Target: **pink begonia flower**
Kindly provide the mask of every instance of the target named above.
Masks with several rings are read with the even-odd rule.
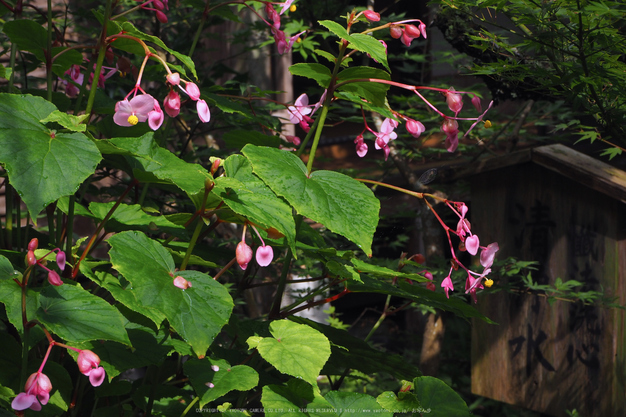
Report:
[[[49,394],[52,388],[52,384],[47,376],[41,372],[37,372],[30,375],[25,385],[24,392],[15,397],[11,405],[14,410],[22,411],[29,408],[35,411],[41,411],[41,405],[45,405],[48,403],[50,395]]]
[[[180,83],[180,74],[178,73],[171,73],[166,76],[167,81],[172,85],[174,86],[178,86]]]
[[[358,156],[362,158],[363,157],[367,154],[368,150],[368,146],[367,145],[364,141],[363,135],[361,133],[355,140],[356,148],[356,152]]]
[[[299,137],[290,135],[285,135],[285,140],[286,138],[287,142],[293,143],[295,146],[299,146],[301,143],[301,141]]]
[[[99,386],[104,382],[105,372],[104,368],[99,366],[100,362],[99,356],[93,352],[89,350],[81,350],[78,355],[77,362],[80,372],[86,376],[89,376],[90,383],[95,387]]]
[[[56,261],[58,266],[61,271],[64,271],[66,264],[66,259],[65,252],[64,252],[61,250],[59,250],[56,256]]]
[[[420,122],[412,119],[408,119],[406,122],[406,128],[409,133],[415,138],[419,138],[419,137],[425,130],[425,126]]]
[[[280,30],[273,27],[271,29],[277,48],[279,54],[282,55],[288,50],[288,44],[286,40],[286,36],[284,32]]]
[[[159,103],[155,98],[153,109],[148,115],[148,123],[151,129],[156,131],[162,124],[164,119],[164,115],[160,107]]]
[[[117,68],[102,66],[101,68],[100,75],[98,79],[98,83],[97,87],[100,88],[104,88],[105,86],[105,81],[112,77],[113,75],[117,74],[118,70]],[[89,80],[89,84],[91,84],[93,80],[94,75],[96,67],[95,63],[93,67],[94,68],[94,72],[91,72],[90,75]],[[109,70],[106,73],[105,70]]]
[[[385,160],[387,160],[390,150],[388,146],[389,141],[397,138],[397,134],[393,131],[398,124],[398,122],[392,119],[386,118],[381,125],[380,132],[376,133],[375,148],[378,150],[383,149],[385,153]]]
[[[463,218],[461,218],[457,224],[457,227],[456,232],[460,239],[464,242],[465,240],[465,235],[467,234],[471,234],[471,225],[467,219]]]
[[[197,101],[200,97],[201,94],[199,89],[197,85],[196,84],[191,82],[187,82],[185,88],[186,93],[187,93],[192,100]]]
[[[495,254],[499,249],[499,244],[496,242],[490,244],[481,251],[480,257],[480,261],[481,265],[485,268],[490,268],[494,262]]]
[[[291,6],[294,1],[295,0],[286,0],[283,4],[282,2],[283,7],[281,8],[280,15],[284,14]]]
[[[164,100],[164,107],[165,111],[170,117],[174,118],[178,116],[180,112],[180,108],[181,102],[180,96],[177,91],[171,89],[169,93]]]
[[[462,98],[461,94],[455,93],[454,88],[450,88],[446,93],[446,101],[450,110],[455,113],[455,117],[462,109],[463,105]]]
[[[65,75],[69,75],[71,80],[78,84],[79,86],[83,84],[84,75],[80,73],[80,66],[73,64],[65,73]],[[74,98],[79,94],[80,88],[74,84],[66,80],[62,80],[66,87],[65,90],[67,97]]]
[[[289,106],[288,110],[290,114],[290,123],[297,124],[304,120],[304,116],[310,114],[312,110],[309,106],[309,100],[307,94],[301,94],[296,100],[293,106]]]
[[[446,118],[443,123],[441,129],[446,135],[445,145],[448,152],[453,152],[457,149],[458,145],[458,123],[455,119]]]
[[[451,278],[452,268],[451,268],[448,276],[442,281],[441,285],[444,289],[446,294],[446,297],[449,298],[449,290],[454,291],[454,289],[453,284]]]
[[[406,24],[404,28],[405,31],[408,35],[409,36],[413,38],[418,38],[421,34],[421,32],[418,27],[415,26],[411,24]]]
[[[473,256],[478,252],[479,246],[479,237],[476,235],[472,235],[465,240],[465,247],[469,253]]]
[[[184,278],[182,276],[178,276],[174,278],[173,282],[174,286],[175,286],[184,290],[188,289],[188,288],[192,287],[192,283],[188,281]]]
[[[209,108],[205,100],[201,99],[196,102],[197,111],[199,117],[202,122],[207,123],[209,122],[211,117]]]
[[[47,279],[50,284],[54,286],[59,286],[63,285],[63,282],[60,277],[58,273],[52,270],[49,270]]]
[[[365,10],[363,13],[368,20],[373,22],[377,22],[380,21],[380,14],[371,10]]]
[[[436,289],[436,287],[433,281],[433,274],[426,270],[424,270],[420,273],[426,278],[430,280],[430,282],[428,282],[426,288],[434,292]]]
[[[401,27],[394,25],[393,24],[390,28],[390,36],[395,39],[399,39],[402,35],[404,31],[403,30]]]
[[[251,248],[243,240],[236,246],[236,258],[238,263],[242,270],[246,270],[247,267],[253,256],[253,252]]]
[[[268,246],[264,245],[257,248],[256,255],[256,259],[258,264],[262,267],[268,266],[272,262],[273,258],[273,250],[271,246],[267,245]]]
[[[293,45],[298,39],[300,36],[306,32],[306,30],[295,35],[290,37],[289,40],[287,47],[285,51],[285,52],[289,52],[291,49]]]
[[[114,117],[114,122],[118,125],[127,127],[136,125],[139,122],[145,122],[148,118],[149,113],[154,110],[154,98],[150,95],[144,94],[142,95],[136,96],[130,100],[124,99],[123,101],[119,101],[116,105]]]

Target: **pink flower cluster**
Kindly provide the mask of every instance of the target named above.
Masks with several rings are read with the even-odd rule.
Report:
[[[51,252],[57,252],[56,257],[56,261],[57,265],[61,271],[64,271],[66,264],[66,258],[65,253],[59,248],[55,248],[42,257],[37,259],[35,252],[38,246],[38,238],[32,238],[28,245],[28,250],[26,258],[28,266],[38,265],[48,272],[48,282],[52,285],[59,286],[63,285],[63,282],[57,272],[48,268],[43,261]]]
[[[401,22],[391,25],[390,30],[390,34],[392,38],[396,39],[400,39],[403,44],[408,47],[414,39],[418,38],[422,36],[427,39],[426,26],[424,23],[419,20],[416,21],[419,22],[419,27],[414,25]]]
[[[242,270],[246,270],[249,263],[252,259],[253,250],[245,241],[246,225],[244,225],[242,239],[238,244],[236,248],[236,260]],[[256,252],[256,259],[259,266],[264,267],[269,265],[273,259],[273,250],[271,246],[265,244],[258,231],[252,224],[251,226],[257,234],[263,245],[259,247]]]
[[[471,232],[471,224],[465,217],[468,211],[467,206],[462,202],[450,202],[446,201],[447,206],[451,208],[459,218],[455,231],[451,229],[442,223],[447,233],[452,255],[452,264],[448,276],[442,281],[441,285],[444,289],[448,298],[449,296],[449,291],[454,289],[451,277],[452,271],[460,266],[467,272],[465,292],[470,294],[475,303],[477,301],[476,290],[484,288],[481,281],[491,272],[491,267],[494,261],[495,254],[499,249],[497,242],[492,243],[486,246],[480,246],[479,237]],[[483,267],[482,273],[472,271],[465,267],[457,258],[450,237],[450,230],[460,238],[462,248],[472,255],[476,255],[481,248],[480,262]]]
[[[158,101],[148,94],[143,91],[137,84],[134,89],[127,95],[125,99],[116,103],[115,112],[113,119],[116,124],[127,127],[136,125],[137,123],[147,121],[151,129],[156,130],[161,126],[164,120],[164,115]],[[210,111],[206,101],[200,98],[200,91],[198,87],[195,83],[181,80],[179,73],[168,73],[167,80],[170,86],[170,91],[164,100],[164,104],[165,112],[171,117],[177,117],[180,111],[181,101],[179,94],[173,87],[177,87],[188,95],[191,100],[196,101],[196,107],[198,116],[202,122],[207,123],[210,121]],[[134,95],[133,99],[127,100],[132,93],[137,94],[138,90],[144,94],[138,95]],[[181,82],[185,84],[185,88],[181,87]]]
[[[25,384],[24,391],[16,396],[11,403],[11,407],[15,410],[20,411],[28,409],[39,411],[42,409],[42,405],[46,405],[49,401],[52,384],[49,378],[42,371],[50,352],[50,350],[55,343],[51,343],[45,358],[37,372],[30,375]],[[80,372],[89,377],[90,383],[95,387],[99,386],[103,383],[105,376],[105,369],[99,366],[100,362],[100,357],[91,351],[68,347],[71,349],[79,352],[77,362]]]
[[[308,133],[310,129],[310,124],[314,122],[311,117],[322,105],[326,97],[327,91],[324,91],[319,101],[314,105],[310,105],[307,94],[301,94],[296,100],[293,106],[288,106],[288,110],[290,117],[290,122],[294,124],[299,124],[304,131]],[[300,143],[300,139],[296,137],[287,137],[287,140],[297,145]]]
[[[294,0],[287,0],[282,3],[277,3],[282,7],[279,14],[274,7],[275,3],[269,2],[265,2],[265,12],[271,23],[259,16],[269,26],[275,41],[279,54],[282,55],[286,52],[290,51],[293,45],[302,34],[307,31],[303,31],[291,37],[287,40],[286,34],[280,29],[281,23],[281,16],[291,7]],[[254,9],[250,9],[255,12]]]
[[[66,95],[71,98],[75,98],[78,94],[80,90],[80,86],[83,84],[84,76],[81,72],[81,66],[73,64],[65,73],[72,82],[63,78],[62,82],[65,86]],[[104,88],[106,81],[118,72],[117,68],[102,66],[98,80],[98,88]],[[89,85],[93,81],[94,73],[91,71],[89,79]],[[94,71],[96,66],[94,65]]]

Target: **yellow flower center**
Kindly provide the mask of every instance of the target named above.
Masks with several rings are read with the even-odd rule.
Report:
[[[134,125],[136,125],[138,122],[139,121],[137,116],[133,114],[134,115],[130,115],[127,120],[129,124]]]
[[[295,12],[297,8],[295,4],[291,5],[289,9],[291,13],[292,12]]]
[[[492,124],[489,120],[485,120],[487,121],[484,121],[484,126],[485,128],[489,128],[493,125]]]
[[[492,286],[494,282],[492,279],[487,279],[484,281],[484,285],[489,288],[492,287]]]

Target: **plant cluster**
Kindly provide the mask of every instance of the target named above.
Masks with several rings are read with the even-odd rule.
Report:
[[[365,158],[370,141],[387,156],[401,122],[411,137],[418,138],[426,126],[388,105],[387,94],[392,86],[415,94],[438,117],[448,153],[456,150],[459,139],[483,121],[488,109],[473,92],[405,84],[390,80],[385,43],[397,40],[407,46],[427,33],[427,26],[419,19],[406,19],[380,24],[380,15],[372,10],[356,10],[345,15],[345,25],[326,19],[318,23],[335,42],[331,50],[314,52],[332,64],[302,63],[289,67],[292,74],[314,80],[323,92],[315,105],[303,94],[293,103],[280,103],[255,88],[210,85],[191,59],[204,26],[214,14],[242,22],[234,11],[257,15],[282,55],[310,32],[286,35],[281,19],[297,9],[294,1],[239,0],[185,4],[202,15],[187,55],[169,48],[160,37],[146,33],[135,25],[150,11],[160,24],[173,24],[176,16],[169,1],[126,2],[109,0],[93,11],[101,33],[89,44],[71,44],[64,36],[49,0],[47,10],[28,15],[25,2],[0,0],[7,19],[2,27],[9,63],[0,73],[7,80],[6,92],[0,94],[0,161],[8,209],[0,246],[0,302],[4,307],[2,340],[8,365],[0,374],[0,405],[17,411],[46,409],[48,414],[99,415],[187,415],[191,410],[208,415],[306,415],[375,412],[388,416],[398,412],[468,415],[466,403],[441,380],[423,376],[399,356],[385,354],[341,329],[296,317],[295,313],[356,292],[386,294],[385,310],[370,336],[384,318],[415,303],[452,312],[461,317],[487,319],[459,297],[450,297],[453,270],[464,272],[465,290],[476,302],[476,291],[494,283],[489,277],[498,245],[481,243],[467,218],[468,206],[432,193],[418,193],[368,179],[356,179],[336,171],[314,169],[316,153],[330,110],[342,103],[357,107],[363,114],[363,132],[355,138],[356,154]],[[448,276],[438,283],[422,255],[401,256],[393,269],[371,261],[373,236],[379,220],[380,202],[366,183],[390,188],[421,199],[436,215],[449,243],[451,260]],[[385,391],[376,396],[339,390],[351,372],[386,372],[404,382],[397,392]],[[272,299],[260,319],[249,315],[240,301],[253,287],[273,285]],[[235,152],[199,150],[195,142],[221,129],[230,130],[221,137]],[[285,307],[282,299],[288,284],[315,280],[321,285]],[[329,246],[323,235],[326,229],[352,245],[348,251]],[[458,258],[459,250],[479,257],[483,272],[474,271]],[[302,139],[282,134],[280,124],[298,124],[307,135]],[[97,227],[89,234],[73,227],[77,217],[93,220]],[[296,262],[315,264],[320,275],[300,277]],[[458,219],[451,228],[435,210],[435,200]],[[53,346],[65,348],[92,385],[77,376],[74,365]],[[353,56],[368,54],[378,67],[353,65]],[[379,129],[371,129],[366,120],[373,111],[385,118]],[[319,375],[325,375],[333,389],[323,396],[318,386]],[[22,226],[20,203],[24,203],[34,226]],[[471,96],[472,115],[465,117],[464,96]],[[401,307],[391,307],[391,297],[405,300]],[[277,119],[275,112],[283,108],[290,119]],[[389,34],[391,40],[377,39],[373,35]],[[31,74],[43,68],[43,79]],[[17,65],[17,57],[32,64]]]

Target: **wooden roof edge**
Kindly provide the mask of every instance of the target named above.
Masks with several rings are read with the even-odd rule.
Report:
[[[452,167],[439,175],[443,181],[452,181],[467,178],[477,174],[483,173],[528,162],[532,162],[606,195],[626,203],[626,172],[594,158],[561,144],[553,144],[522,150],[501,156],[497,156],[458,166]]]
[[[532,161],[537,164],[562,175],[590,188],[605,194],[611,197],[626,203],[626,172],[620,169],[582,153],[561,144],[553,144],[532,149]]]

